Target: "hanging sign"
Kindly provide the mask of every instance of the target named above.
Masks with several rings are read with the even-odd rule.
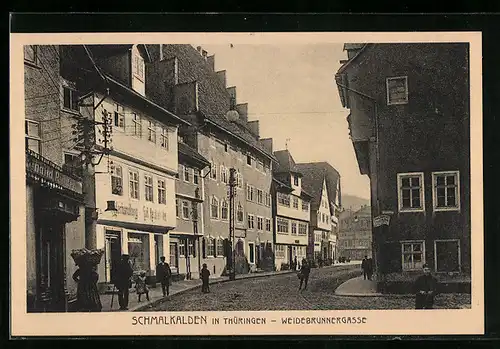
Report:
[[[373,225],[375,228],[384,225],[389,225],[390,221],[390,216],[388,215],[380,215],[378,216],[373,218]]]

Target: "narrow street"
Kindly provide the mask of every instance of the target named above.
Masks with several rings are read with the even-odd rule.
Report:
[[[414,309],[414,297],[347,297],[334,295],[335,288],[348,279],[360,275],[359,266],[331,266],[333,267],[316,268],[311,271],[308,289],[304,291],[298,291],[299,281],[295,273],[254,279],[239,280],[211,285],[209,294],[202,294],[200,289],[195,289],[173,296],[158,304],[147,311],[250,311],[273,310],[306,310],[351,309]],[[454,294],[447,294],[436,297],[436,308],[457,308],[464,304],[470,304],[470,295]]]

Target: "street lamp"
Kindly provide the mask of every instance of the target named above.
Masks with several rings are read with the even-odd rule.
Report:
[[[229,276],[230,280],[235,280],[235,249],[234,245],[235,235],[235,207],[234,203],[235,193],[235,189],[237,185],[236,174],[236,168],[230,168],[229,173],[229,244],[231,248],[231,257],[230,274]]]

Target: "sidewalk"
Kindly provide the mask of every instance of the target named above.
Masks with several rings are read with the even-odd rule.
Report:
[[[363,276],[359,276],[348,280],[340,285],[335,291],[335,295],[342,296],[357,296],[361,297],[378,296],[382,296],[382,294],[377,292],[376,280],[364,280]]]
[[[141,295],[141,302],[138,302],[138,298],[136,292],[130,293],[128,311],[133,311],[142,310],[147,311],[147,309],[152,307],[159,302],[168,297],[163,297],[161,286],[158,284],[156,288],[149,288],[149,295],[150,301],[146,300],[145,295]],[[169,290],[170,296],[184,292],[201,286],[201,279],[196,279],[194,280],[185,280],[173,282]],[[101,296],[102,312],[108,312],[119,311],[118,298],[117,294],[103,294]],[[236,275],[236,280],[243,279],[254,278],[285,274],[293,273],[293,271],[287,270],[286,271],[253,273],[241,275]],[[225,276],[223,277],[211,278],[209,284],[216,284],[229,281],[229,277]],[[111,301],[113,300],[112,308],[111,305]]]

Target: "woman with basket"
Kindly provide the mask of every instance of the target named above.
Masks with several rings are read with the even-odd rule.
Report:
[[[77,310],[81,312],[99,312],[102,310],[102,306],[97,286],[99,276],[96,270],[101,258],[103,251],[101,250],[88,250],[84,249],[82,250],[76,250],[71,254],[78,268],[73,275],[74,282],[77,282]]]

